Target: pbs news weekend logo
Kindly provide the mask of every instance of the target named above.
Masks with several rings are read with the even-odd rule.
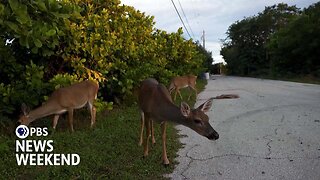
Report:
[[[53,140],[31,140],[25,139],[30,136],[44,137],[48,136],[48,128],[32,127],[28,128],[28,127],[24,125],[20,125],[15,129],[16,136],[21,139],[16,140],[16,160],[18,165],[37,165],[41,166],[46,165],[72,165],[74,166],[80,164],[80,156],[77,154],[57,154],[53,153],[54,148],[53,144]]]

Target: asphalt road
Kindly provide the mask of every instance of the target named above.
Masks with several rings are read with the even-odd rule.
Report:
[[[181,126],[177,126],[181,134],[185,136],[180,141],[186,145],[178,152],[179,156],[177,159],[180,163],[176,167],[174,173],[167,176],[173,179],[192,179],[199,180],[203,179],[218,180],[232,179],[236,180],[263,179],[272,180],[276,179],[293,180],[320,180],[320,86],[316,85],[279,81],[235,77],[215,76],[213,80],[209,80],[205,90],[198,96],[197,105],[201,104],[208,98],[223,94],[237,94],[241,97],[238,99],[229,99],[215,100],[210,112],[207,113],[210,118],[210,122],[216,131],[220,134],[220,138],[216,141],[211,141],[199,135],[186,127]]]

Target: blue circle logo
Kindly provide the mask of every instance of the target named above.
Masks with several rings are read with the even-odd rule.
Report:
[[[17,134],[15,135],[21,139],[25,139],[24,138],[28,137],[29,133],[29,128],[27,126],[23,125],[19,125],[16,129],[15,133]]]

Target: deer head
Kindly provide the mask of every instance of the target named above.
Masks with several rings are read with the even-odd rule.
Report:
[[[216,140],[219,138],[219,134],[215,131],[209,123],[209,117],[204,112],[208,112],[212,105],[212,103],[213,97],[202,104],[197,108],[192,110],[188,104],[184,102],[181,103],[180,108],[181,114],[185,117],[185,121],[184,125],[192,129],[198,133],[199,134],[206,137],[211,140]]]
[[[23,103],[21,106],[22,115],[20,117],[18,121],[19,126],[20,125],[24,125],[28,126],[30,122],[29,119],[28,114],[30,111],[30,109],[26,106],[27,105]]]

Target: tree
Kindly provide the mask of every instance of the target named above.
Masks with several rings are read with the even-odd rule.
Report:
[[[230,73],[238,75],[252,75],[267,74],[270,68],[270,64],[268,56],[268,52],[266,50],[266,45],[269,40],[271,35],[273,34],[282,27],[287,25],[290,20],[295,17],[299,14],[299,9],[294,6],[289,6],[286,4],[280,3],[280,4],[268,7],[266,7],[264,11],[256,16],[246,18],[240,21],[236,22],[230,26],[227,33],[228,37],[223,43],[223,47],[221,53],[227,63],[228,69]]]
[[[203,66],[205,68],[204,71],[207,71],[213,73],[213,67],[214,69],[213,64],[214,60],[212,56],[212,52],[207,51],[199,42],[196,42],[195,44],[197,48],[197,50],[199,53],[199,55],[203,56],[202,59],[204,59]]]
[[[305,9],[301,15],[294,19],[286,26],[281,29],[272,36],[269,43],[267,44],[267,48],[270,53],[270,58],[272,62],[272,68],[278,73],[275,75],[286,75],[295,76],[309,74],[320,78],[320,63],[319,61],[320,53],[318,50],[320,46],[320,3],[318,2]]]

